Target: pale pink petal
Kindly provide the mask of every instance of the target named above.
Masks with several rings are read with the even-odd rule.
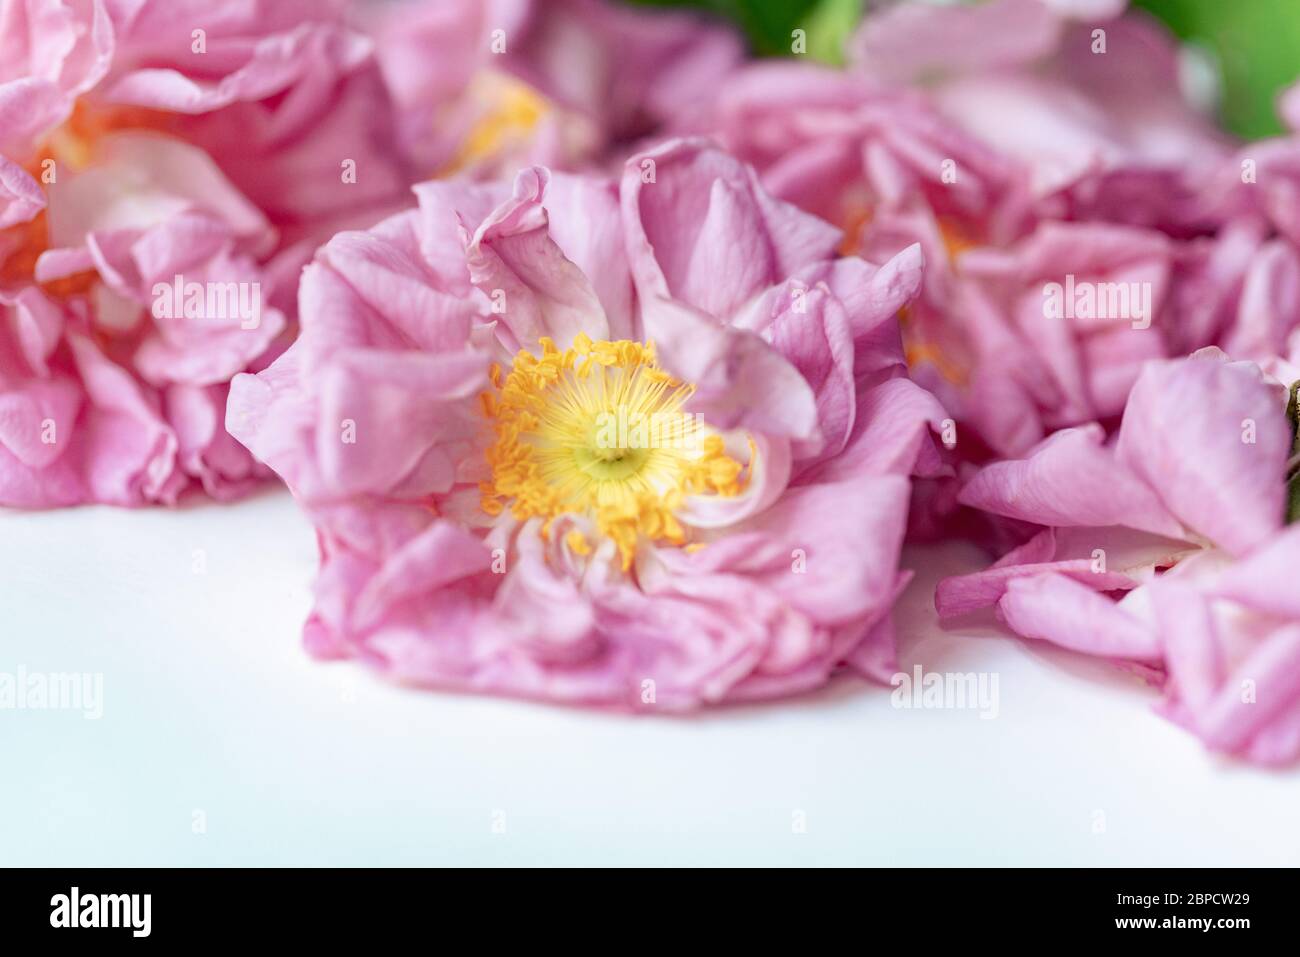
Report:
[[[1116,447],[1117,460],[1152,489],[1170,512],[1189,527],[1233,554],[1240,554],[1270,538],[1282,525],[1284,493],[1283,474],[1290,442],[1280,390],[1266,383],[1256,367],[1243,363],[1230,363],[1211,356],[1148,365],[1131,393]]]
[[[1099,428],[1089,427],[1060,431],[1041,443],[1026,460],[998,462],[980,471],[961,491],[961,503],[1005,516],[1048,526],[1097,526],[1120,525],[1177,538],[1183,532],[1181,525],[1161,504],[1160,496],[1116,459],[1115,455],[1102,444],[1103,434]]]
[[[1162,661],[1163,651],[1160,642],[1152,630],[1126,613],[1117,603],[1074,579],[1056,573],[1017,578],[1009,582],[997,606],[999,613],[1013,631],[1026,638],[1046,640],[1068,649],[1102,657],[1130,659],[1150,663]]]

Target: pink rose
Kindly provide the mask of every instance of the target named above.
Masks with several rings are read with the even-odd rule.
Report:
[[[228,414],[230,431],[286,480],[318,528],[323,565],[306,639],[317,655],[360,657],[401,681],[626,708],[688,708],[712,702],[790,694],[820,685],[842,663],[881,680],[892,672],[891,603],[908,577],[897,569],[912,474],[944,471],[930,432],[944,416],[934,399],[905,378],[895,314],[919,287],[921,261],[913,248],[880,267],[834,256],[839,231],[764,192],[752,171],[724,153],[684,140],[630,158],[620,182],[525,169],[512,186],[432,182],[417,187],[421,206],[365,232],[343,233],[322,249],[303,280],[301,339],[266,371],[235,379]],[[669,423],[647,442],[636,423]]]
[[[0,342],[0,405],[6,410],[0,440],[0,505],[35,507],[101,502],[124,505],[172,502],[191,483],[222,499],[240,495],[266,474],[225,432],[221,422],[230,377],[265,365],[283,346],[299,268],[314,246],[342,224],[373,221],[401,195],[408,177],[394,157],[388,108],[368,41],[344,23],[341,3],[302,2],[236,4],[35,0],[0,5],[6,40],[0,47]]]

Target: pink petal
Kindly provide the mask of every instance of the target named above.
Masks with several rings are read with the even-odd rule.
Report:
[[[1267,384],[1254,366],[1198,357],[1182,361],[1148,364],[1131,393],[1116,447],[1117,461],[1150,486],[1173,515],[1232,554],[1241,554],[1266,540],[1282,526],[1284,493],[1283,476],[1290,438],[1282,410],[1281,391]]]
[[[1126,613],[1115,601],[1065,575],[1053,573],[1011,580],[997,606],[998,611],[1011,629],[1026,638],[1047,640],[1068,649],[1102,657],[1121,658],[1153,663],[1162,661],[1163,651],[1160,641],[1152,630]]]

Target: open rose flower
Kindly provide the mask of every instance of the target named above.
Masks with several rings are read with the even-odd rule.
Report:
[[[341,224],[374,222],[406,188],[407,176],[395,160],[386,101],[368,41],[344,25],[341,4],[306,2],[231,4],[35,0],[0,3],[5,42],[0,45],[0,504],[33,507],[99,502],[123,505],[173,502],[191,484],[220,499],[240,495],[266,472],[221,427],[229,380],[235,373],[266,364],[282,347],[300,265]]]
[[[941,581],[935,598],[941,617],[948,618],[990,606],[1015,634],[1143,667],[1166,691],[1161,711],[1202,738],[1210,747],[1271,764],[1300,757],[1300,609],[1290,579],[1300,552],[1296,529],[1283,531],[1292,429],[1286,423],[1284,391],[1251,363],[1230,362],[1215,349],[1187,359],[1149,363],[1136,383],[1115,442],[1107,444],[1094,426],[1067,430],[1049,437],[1024,460],[993,463],[974,476],[961,492],[964,504],[1044,528],[985,571]]]
[[[1191,228],[1202,216],[1194,195],[1199,184],[1231,150],[1231,140],[1216,129],[1205,111],[1189,101],[1180,78],[1178,47],[1164,28],[1138,14],[1121,16],[1126,0],[1098,0],[1076,3],[1047,0],[994,0],[974,5],[901,4],[867,17],[848,46],[854,69],[879,81],[925,88],[934,107],[956,127],[1026,165],[1040,214],[1052,218],[1091,219],[1173,229]]]
[[[424,175],[467,174],[487,179],[535,162],[559,169],[579,169],[599,162],[639,138],[685,124],[722,78],[738,66],[742,51],[738,36],[693,14],[625,8],[607,0],[403,0],[365,10],[383,72],[398,109],[403,146]]]
[[[895,314],[919,285],[921,258],[914,247],[880,267],[834,254],[840,231],[766,194],[743,163],[696,141],[676,141],[629,160],[620,182],[526,169],[509,186],[432,182],[418,186],[419,207],[363,232],[342,233],[320,251],[301,287],[302,337],[266,371],[234,380],[227,420],[230,431],[284,478],[318,527],[322,567],[305,639],[319,656],[357,656],[405,682],[617,707],[689,708],[707,703],[788,694],[818,686],[841,664],[884,680],[894,668],[890,606],[907,577],[896,567],[908,509],[909,475],[943,470],[931,433],[944,414],[935,401],[905,377]]]
[[[1211,547],[1239,557],[1269,541],[1283,527],[1285,482],[1291,437],[1285,417],[1285,391],[1251,363],[1231,362],[1218,350],[1209,349],[1185,359],[1148,362],[1130,395],[1120,429],[1111,442],[1097,425],[1061,430],[1043,441],[1024,458],[989,464],[967,481],[960,496],[962,503],[993,514],[1043,527],[1040,532],[985,571],[940,582],[936,600],[941,616],[949,617],[995,604],[1017,632],[1086,650],[1094,639],[1099,654],[1113,649],[1117,634],[1107,634],[1101,618],[1060,615],[1052,607],[1073,601],[1094,609],[1110,603],[1095,594],[1129,590],[1185,557]]]

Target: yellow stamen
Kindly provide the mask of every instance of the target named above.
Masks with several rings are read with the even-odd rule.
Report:
[[[695,388],[675,379],[657,364],[653,344],[626,340],[594,342],[580,333],[572,348],[560,351],[550,339],[541,339],[542,356],[523,350],[516,355],[510,372],[494,378],[495,391],[482,394],[482,410],[492,422],[495,440],[486,452],[493,476],[480,486],[483,511],[495,516],[508,508],[515,519],[544,518],[543,535],[560,514],[591,515],[599,534],[615,542],[625,570],[630,569],[640,538],[684,546],[688,535],[675,513],[691,495],[735,496],[743,490],[745,467],[726,453],[724,439],[683,408]],[[564,539],[575,554],[586,555],[591,550],[585,537],[574,529]]]
[[[526,144],[536,127],[551,109],[549,103],[531,87],[518,79],[500,73],[488,72],[476,77],[468,93],[482,105],[481,114],[465,137],[454,157],[434,175],[451,176],[481,161],[497,158],[512,149]]]
[[[574,529],[569,532],[565,539],[568,546],[573,552],[581,556],[586,556],[590,554],[591,549],[584,535],[578,530]]]

